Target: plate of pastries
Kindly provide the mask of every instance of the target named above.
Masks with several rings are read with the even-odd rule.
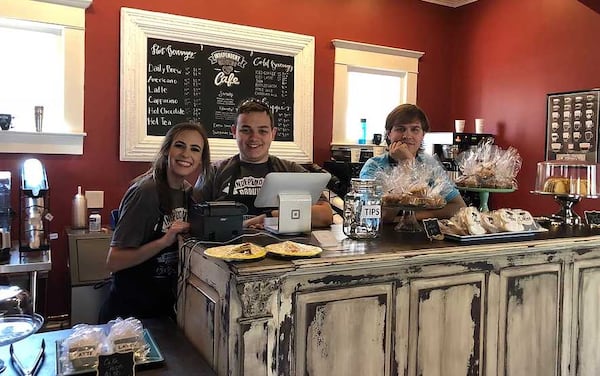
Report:
[[[444,235],[450,239],[462,241],[501,238],[534,235],[535,233],[547,231],[536,222],[533,217],[528,211],[521,209],[511,209],[505,208],[487,212],[481,212],[475,207],[460,208],[459,212],[449,219],[439,221],[441,230]]]
[[[204,251],[204,255],[214,258],[230,261],[245,261],[261,259],[265,257],[267,252],[265,248],[250,242],[243,242],[245,243],[219,246],[208,248]]]

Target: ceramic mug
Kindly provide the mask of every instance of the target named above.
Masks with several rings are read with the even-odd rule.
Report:
[[[9,114],[0,114],[0,128],[3,130],[8,130],[10,127],[13,116]]]

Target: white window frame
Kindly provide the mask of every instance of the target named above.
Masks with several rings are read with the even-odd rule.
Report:
[[[304,35],[167,14],[127,8],[121,8],[121,72],[120,161],[152,161],[160,147],[163,137],[147,135],[147,38],[153,38],[212,45],[286,55],[294,57],[294,141],[275,141],[271,144],[270,153],[282,158],[300,163],[313,162],[313,102],[314,80],[314,37]],[[224,159],[239,152],[234,139],[209,138],[212,160]]]
[[[346,117],[348,97],[348,71],[354,68],[365,68],[375,72],[394,72],[399,74],[401,78],[401,84],[398,89],[401,93],[401,97],[406,98],[406,103],[416,104],[417,92],[417,86],[418,64],[420,57],[424,55],[423,52],[335,39],[331,41],[335,48],[334,95],[332,146],[341,146],[356,145],[356,140],[349,140],[346,136]],[[362,148],[370,145],[361,145]]]
[[[93,0],[0,0],[0,18],[4,18],[50,24],[63,27],[64,57],[65,80],[64,85],[64,119],[69,131],[65,132],[58,132],[46,131],[42,132],[2,131],[0,139],[0,152],[17,153],[58,154],[68,154],[79,155],[83,154],[83,140],[86,135],[83,122],[84,85],[85,43],[85,9],[89,7]]]

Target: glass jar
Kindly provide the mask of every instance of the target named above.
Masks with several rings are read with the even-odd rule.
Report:
[[[379,236],[379,229],[381,221],[382,207],[382,196],[380,187],[376,186],[374,179],[351,179],[351,191],[346,194],[344,201],[344,215],[343,228],[344,234],[353,239],[364,239],[375,238]]]

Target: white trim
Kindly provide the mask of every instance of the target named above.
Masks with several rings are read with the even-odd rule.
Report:
[[[37,1],[51,3],[73,7],[79,8],[86,9],[91,5],[93,0],[34,0]]]
[[[313,125],[314,37],[310,36],[186,17],[127,8],[121,8],[121,62],[120,69],[121,85],[120,106],[121,110],[120,121],[121,142],[120,147],[120,161],[152,161],[160,146],[163,137],[146,135],[147,116],[146,109],[147,87],[146,82],[147,68],[147,38],[158,38],[191,43],[204,43],[212,45],[288,55],[294,57],[294,142],[273,142],[270,149],[271,154],[300,163],[311,162],[313,157]],[[235,140],[210,138],[211,160],[224,159],[238,152]]]
[[[331,41],[335,48],[334,85],[334,96],[332,145],[354,144],[356,140],[348,140],[346,133],[346,123],[348,80],[348,72],[353,68],[364,68],[375,71],[384,71],[398,73],[401,79],[401,83],[398,89],[401,93],[400,98],[404,98],[405,103],[416,103],[418,63],[424,52],[389,47],[335,39]]]
[[[69,132],[65,133],[45,132],[40,133],[13,131],[0,131],[0,149],[2,153],[68,154],[79,155],[83,154],[83,141],[85,136],[83,118],[85,55],[85,8],[90,6],[93,0],[40,0],[36,1],[24,0],[0,0],[0,18],[32,22],[49,25],[53,28],[60,28],[63,37],[65,78],[64,87],[64,121]]]
[[[336,49],[336,53],[338,48],[354,50],[359,51],[370,52],[389,55],[396,56],[400,56],[418,59],[424,55],[424,52],[417,51],[390,47],[357,42],[335,39],[331,41]]]
[[[442,5],[455,8],[471,3],[478,1],[476,0],[421,0],[423,1],[440,5]]]
[[[10,131],[0,131],[0,143],[3,153],[23,153],[46,154],[58,154],[83,155],[83,140],[87,133],[74,133],[42,132],[39,133],[33,132]]]

